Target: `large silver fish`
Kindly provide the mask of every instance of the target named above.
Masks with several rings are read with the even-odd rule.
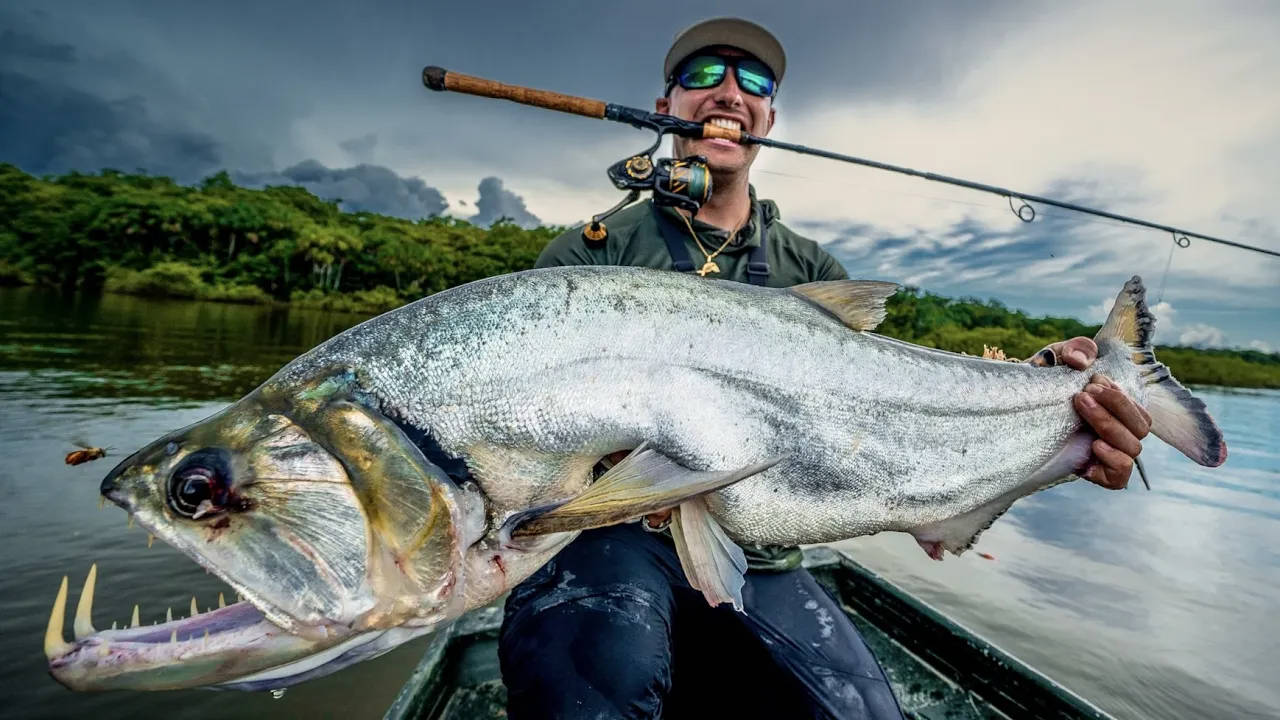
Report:
[[[291,362],[255,391],[209,419],[163,437],[123,461],[103,481],[101,491],[145,528],[236,588],[246,600],[218,610],[153,626],[96,632],[90,620],[94,575],[82,594],[72,643],[63,637],[66,580],[58,595],[45,640],[51,674],[73,690],[214,686],[251,689],[283,687],[371,657],[492,601],[542,565],[581,530],[677,506],[672,531],[685,571],[711,602],[739,602],[744,562],[738,543],[818,543],[885,531],[910,532],[931,555],[961,552],[1018,498],[1073,477],[1088,461],[1091,436],[1070,403],[1092,373],[1001,362],[927,349],[872,334],[893,284],[839,280],[776,290],[639,268],[559,268],[496,277],[437,294],[354,327]],[[1094,370],[1107,375],[1152,414],[1154,433],[1203,465],[1221,465],[1227,448],[1203,405],[1177,383],[1151,353],[1152,320],[1136,277],[1125,286],[1100,333]],[[604,455],[636,449],[595,483],[591,469]]]

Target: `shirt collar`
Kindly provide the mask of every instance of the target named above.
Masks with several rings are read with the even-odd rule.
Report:
[[[780,214],[775,203],[770,200],[758,200],[754,186],[749,184],[748,188],[750,200],[750,213],[747,225],[740,231],[738,236],[732,244],[725,248],[724,252],[731,252],[761,246],[760,230],[757,226],[758,207],[763,210],[766,225],[777,219]],[[729,237],[729,231],[701,221],[695,217],[691,221],[692,228],[702,237],[717,240],[717,246]],[[679,213],[673,207],[661,207],[661,211],[680,226],[684,225]]]

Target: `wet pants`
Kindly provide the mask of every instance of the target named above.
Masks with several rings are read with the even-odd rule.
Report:
[[[499,640],[500,667],[509,696],[508,715],[514,720],[553,718],[784,718],[901,719],[902,714],[880,666],[839,607],[806,570],[748,573],[743,591],[745,615],[726,604],[714,609],[687,583],[671,541],[631,523],[586,532],[510,593]]]

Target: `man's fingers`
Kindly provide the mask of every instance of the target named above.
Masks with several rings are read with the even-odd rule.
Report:
[[[1076,370],[1086,370],[1096,358],[1098,351],[1096,343],[1087,337],[1078,337],[1056,344],[1056,352],[1063,363]]]
[[[1135,438],[1139,440],[1146,437],[1150,431],[1151,419],[1149,413],[1135,402],[1123,391],[1103,376],[1097,375],[1084,389],[1100,406],[1104,408]],[[1102,437],[1118,447],[1122,447],[1100,432]],[[1097,380],[1105,380],[1108,384],[1104,385]]]
[[[1133,460],[1131,456],[1111,446],[1101,439],[1093,440],[1091,448],[1097,461],[1084,476],[1089,480],[1105,488],[1118,490],[1126,487],[1133,467]]]
[[[1099,403],[1097,394],[1087,391],[1076,395],[1074,401],[1075,407],[1082,418],[1093,430],[1096,435],[1111,446],[1132,457],[1137,456],[1141,451],[1141,444],[1138,438],[1123,424],[1116,417],[1109,409]]]

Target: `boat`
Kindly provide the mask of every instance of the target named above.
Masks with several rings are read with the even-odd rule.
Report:
[[[988,720],[992,718],[1074,720],[1108,720],[1112,717],[1076,694],[936,610],[844,553],[825,546],[805,549],[805,565],[843,607],[883,667],[907,719],[914,720]],[[505,717],[506,693],[501,681],[497,653],[497,636],[502,617],[501,602],[466,615],[444,636],[434,640],[385,714],[386,720],[449,720]]]

